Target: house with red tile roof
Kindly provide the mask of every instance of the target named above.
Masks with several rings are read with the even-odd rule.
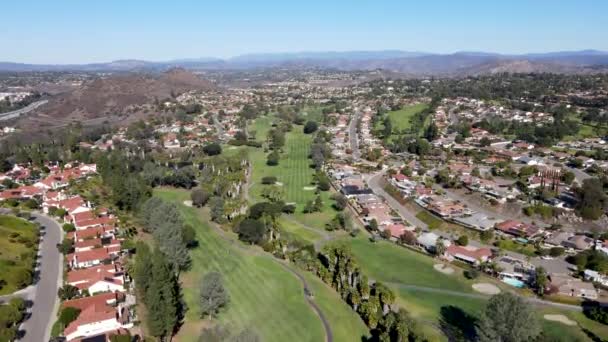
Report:
[[[120,246],[116,247],[104,247],[87,250],[80,252],[75,252],[66,256],[66,260],[70,268],[85,268],[95,266],[100,264],[104,262],[113,260],[120,252]]]
[[[116,219],[112,217],[108,216],[103,216],[99,217],[93,217],[89,219],[74,220],[76,219],[71,220],[77,230],[82,230],[87,229],[93,227],[108,225],[112,225],[116,223]],[[77,214],[83,214],[87,212],[85,212]]]
[[[133,327],[129,320],[128,309],[118,304],[125,297],[118,293],[105,293],[96,295],[67,301],[62,304],[62,308],[69,307],[77,308],[81,310],[76,320],[70,323],[64,330],[64,335],[67,341],[73,341],[79,339],[91,337],[114,331],[121,329],[127,329]]]
[[[113,248],[121,246],[121,240],[116,239],[108,237],[103,238],[99,237],[101,238],[85,239],[80,240],[74,242],[74,247],[76,252],[82,252],[90,250],[97,248],[106,247],[111,247]]]
[[[87,290],[90,295],[102,292],[125,292],[125,275],[119,264],[111,264],[109,265],[101,265],[83,269],[78,269],[72,270],[67,273],[67,283],[80,289],[81,290]]]
[[[114,225],[102,225],[104,226],[99,226],[87,228],[88,229],[79,230],[68,233],[67,237],[77,242],[95,238],[108,237],[114,238],[117,230]]]
[[[453,244],[446,248],[445,256],[450,260],[457,260],[465,262],[469,264],[476,265],[488,261],[492,256],[492,251],[488,248],[479,248],[471,246],[461,246]]]

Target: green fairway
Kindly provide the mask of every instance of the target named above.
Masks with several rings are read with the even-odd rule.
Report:
[[[484,282],[491,281],[504,290],[509,288],[505,285],[487,278],[474,281],[468,280],[462,275],[462,271],[456,267],[451,266],[457,271],[453,274],[447,275],[434,270],[433,265],[438,262],[432,258],[386,241],[373,243],[362,237],[352,239],[343,239],[351,249],[361,267],[370,278],[386,283],[394,290],[397,296],[396,303],[405,308],[416,318],[423,323],[427,332],[433,336],[440,337],[439,325],[447,309],[454,307],[473,317],[479,317],[483,312],[486,302],[486,298],[480,298],[478,293],[474,292],[470,286],[475,282]],[[576,321],[582,327],[591,331],[598,336],[608,336],[608,327],[587,319],[582,313],[550,307],[544,307],[538,311],[544,330],[550,337],[559,337],[564,341],[590,341],[581,328],[548,321],[542,318],[544,314],[563,314]],[[443,294],[440,290],[447,290]]]
[[[38,240],[38,231],[35,225],[23,219],[12,216],[8,216],[0,215],[0,294],[9,294],[30,284]]]
[[[204,210],[187,207],[180,204],[189,197],[187,192],[163,189],[155,192],[156,196],[179,203],[186,222],[196,228],[200,247],[191,251],[193,261],[191,270],[182,275],[184,298],[189,309],[186,316],[186,323],[178,336],[178,341],[196,341],[201,327],[205,325],[205,320],[199,319],[198,306],[198,293],[200,277],[208,271],[215,270],[222,274],[230,294],[230,303],[227,310],[220,315],[220,321],[229,324],[236,329],[247,327],[254,329],[264,341],[324,341],[325,334],[320,320],[305,301],[302,286],[299,280],[269,255],[252,253],[247,246],[238,247],[239,242],[232,233],[226,233],[231,241],[226,240],[210,227],[206,221]],[[361,331],[366,331],[364,325],[356,315],[348,315],[348,308],[331,289],[312,282],[316,298],[323,299],[324,303],[318,303],[328,317],[332,327],[336,325],[337,333],[349,333],[339,331],[341,325],[359,327],[351,330],[347,340],[360,340]]]
[[[290,220],[283,217],[279,219],[279,223],[283,230],[289,234],[291,234],[298,239],[300,239],[312,243],[322,238],[321,234],[306,228],[302,227],[298,222],[294,222]]]
[[[331,193],[329,191],[321,193],[323,201],[323,210],[317,213],[305,214],[302,211],[307,201],[312,200],[316,197],[315,187],[312,183],[315,170],[310,167],[309,151],[313,136],[304,134],[301,126],[294,126],[292,131],[287,133],[285,146],[279,164],[275,166],[267,166],[266,161],[267,152],[262,149],[251,149],[249,155],[252,166],[250,197],[253,203],[265,200],[261,195],[263,189],[266,185],[261,184],[261,179],[266,176],[275,176],[284,192],[284,202],[296,204],[296,212],[294,216],[301,222],[310,226],[323,230],[326,223],[337,213],[332,207]],[[252,126],[258,141],[263,141],[271,125],[272,119],[268,117],[257,118]]]

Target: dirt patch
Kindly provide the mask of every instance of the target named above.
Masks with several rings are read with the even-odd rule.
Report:
[[[435,270],[440,272],[444,274],[449,274],[447,275],[453,274],[455,270],[451,267],[448,266],[444,264],[435,264],[434,267]]]
[[[473,284],[472,287],[475,291],[485,294],[490,295],[495,295],[500,293],[501,291],[498,287],[492,284],[488,283],[476,283],[478,284]]]
[[[183,203],[184,205],[188,207],[192,207],[193,205],[191,200],[185,200]]]
[[[564,324],[564,325],[573,326],[577,325],[577,323],[566,316],[561,314],[546,314],[545,316],[544,314],[544,319],[549,321],[558,322]]]
[[[316,186],[306,186],[302,188],[304,189],[302,190],[308,191],[312,191],[316,189]]]

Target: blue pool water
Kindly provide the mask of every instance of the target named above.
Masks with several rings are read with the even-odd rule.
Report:
[[[502,280],[503,282],[515,287],[520,288],[521,288],[525,287],[525,283],[522,281],[515,278],[505,277]]]

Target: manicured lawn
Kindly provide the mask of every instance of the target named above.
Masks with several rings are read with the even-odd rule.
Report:
[[[220,315],[220,320],[236,329],[247,327],[254,329],[264,341],[324,341],[324,331],[320,320],[304,300],[302,284],[288,271],[269,256],[256,255],[237,247],[234,234],[227,233],[232,240],[227,242],[207,224],[204,209],[190,208],[180,204],[189,197],[187,192],[163,189],[155,192],[156,196],[178,203],[187,222],[196,228],[200,247],[191,251],[193,265],[191,270],[181,276],[185,302],[189,309],[186,315],[186,323],[178,336],[178,341],[196,341],[200,328],[206,321],[199,318],[198,301],[199,282],[203,274],[212,270],[222,273],[231,298],[228,309]],[[363,323],[355,316],[346,314],[341,300],[329,288],[315,288],[315,297],[325,299],[323,305],[334,310],[326,313],[332,325],[339,329],[341,324],[356,327],[346,340],[360,340],[361,329],[365,330]]]
[[[300,239],[311,243],[321,239],[322,238],[321,234],[315,232],[311,230],[303,228],[301,225],[296,222],[293,222],[285,218],[280,218],[279,221],[281,227],[289,234],[291,234],[298,239]]]
[[[319,229],[324,229],[325,225],[337,212],[332,208],[331,192],[322,192],[323,208],[321,212],[309,214],[301,213],[304,207],[308,201],[313,200],[316,196],[315,187],[312,183],[315,170],[310,167],[309,151],[312,140],[312,135],[307,135],[302,132],[302,126],[294,125],[293,130],[286,134],[286,141],[279,165],[269,167],[266,163],[267,152],[260,148],[250,150],[249,156],[252,166],[250,197],[253,202],[264,201],[261,195],[263,188],[268,185],[261,184],[261,179],[266,176],[275,176],[284,192],[284,202],[296,204],[295,218],[301,222]],[[272,121],[270,117],[257,118],[252,127],[256,132],[256,138],[259,142],[264,139]]]
[[[32,272],[38,243],[38,230],[35,225],[23,219],[12,216],[8,216],[0,215],[0,295],[5,294],[9,294],[29,284],[20,284],[24,279],[19,279],[25,273]]]
[[[462,276],[461,272],[457,272],[451,275],[447,275],[434,270],[433,265],[439,262],[429,257],[389,242],[381,241],[373,243],[366,238],[362,236],[352,239],[345,239],[356,257],[358,262],[363,268],[368,273],[369,277],[387,283],[398,283],[444,289],[446,290],[461,291],[469,293],[473,292],[469,283],[465,282],[465,278]]]
[[[490,279],[468,280],[462,276],[462,272],[454,266],[456,272],[450,276],[434,270],[433,266],[437,261],[427,256],[389,242],[382,241],[373,243],[363,237],[341,240],[351,247],[357,261],[369,278],[386,283],[394,290],[397,296],[396,302],[417,318],[431,337],[446,339],[438,329],[440,323],[448,309],[452,306],[477,319],[482,313],[486,303],[486,299],[469,297],[448,293],[439,293],[413,287],[416,286],[460,292],[464,294],[476,294],[470,286],[475,282],[486,282]],[[544,330],[549,336],[562,338],[563,341],[591,341],[580,328],[547,321],[541,317],[545,314],[563,314],[578,322],[581,327],[588,329],[596,335],[601,337],[608,336],[608,327],[587,319],[582,313],[554,308],[544,307],[538,309],[539,314]],[[505,285],[492,281],[504,290]]]

